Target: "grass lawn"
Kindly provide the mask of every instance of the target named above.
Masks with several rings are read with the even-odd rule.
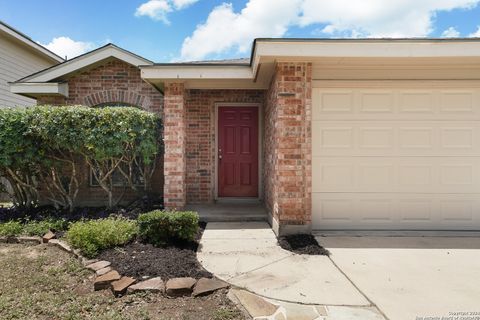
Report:
[[[210,296],[197,298],[192,297],[172,299],[166,298],[158,294],[144,294],[128,295],[121,298],[114,298],[109,290],[93,292],[93,273],[82,268],[81,264],[67,253],[55,247],[44,245],[33,246],[17,244],[0,244],[0,311],[1,319],[159,319],[166,320],[170,319],[227,320],[245,319],[226,297],[224,292],[218,292]]]

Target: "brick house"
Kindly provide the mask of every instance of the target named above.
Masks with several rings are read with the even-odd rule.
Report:
[[[265,206],[272,227],[277,234],[345,229],[456,230],[479,230],[480,224],[480,41],[476,39],[380,39],[256,39],[253,45],[251,58],[247,60],[155,64],[111,44],[15,82],[10,86],[13,92],[36,98],[40,104],[82,104],[90,106],[116,103],[134,105],[163,115],[165,152],[154,186],[168,208],[179,208],[194,204],[213,204],[220,200],[258,201]],[[94,197],[97,191],[89,184],[82,189],[82,198]]]

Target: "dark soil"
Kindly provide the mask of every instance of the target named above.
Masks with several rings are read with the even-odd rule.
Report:
[[[98,256],[98,259],[110,261],[113,268],[117,270],[120,274],[130,276],[139,279],[146,277],[161,277],[164,281],[172,278],[181,277],[188,277],[197,278],[206,277],[211,278],[212,276],[209,272],[202,268],[196,257],[196,251],[189,248],[180,248],[172,246],[162,248],[153,246],[150,244],[135,242],[120,248],[116,248],[105,251]]]
[[[97,258],[101,260],[106,260],[111,262],[113,268],[117,270],[121,274],[133,277],[137,279],[144,277],[161,277],[164,281],[172,278],[181,277],[190,277],[198,279],[204,277],[211,278],[212,274],[205,270],[198,261],[196,255],[198,244],[206,224],[201,223],[195,242],[176,242],[164,247],[154,247],[153,245],[141,243],[137,241],[122,247],[110,249],[101,253]]]
[[[293,235],[281,237],[278,240],[279,245],[284,249],[298,254],[317,255],[330,255],[329,251],[323,247],[319,245],[315,238],[311,235],[303,234]]]
[[[63,218],[69,221],[76,221],[84,219],[97,219],[106,218],[113,214],[136,220],[139,214],[157,209],[163,209],[161,200],[156,200],[154,201],[147,198],[137,200],[126,206],[114,208],[96,207],[77,207],[71,213],[67,210],[62,210],[49,206],[41,206],[27,209],[17,208],[0,208],[0,222],[12,220],[43,220],[47,218]]]

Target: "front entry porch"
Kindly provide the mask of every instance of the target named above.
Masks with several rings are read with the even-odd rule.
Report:
[[[263,203],[259,201],[255,202],[244,202],[240,201],[219,202],[210,204],[191,204],[186,206],[184,209],[198,212],[201,221],[208,222],[240,222],[263,221],[267,221],[268,217],[267,212]]]
[[[199,212],[203,221],[268,221],[276,234],[307,233],[311,230],[311,77],[311,63],[281,63],[276,65],[274,76],[269,88],[219,89],[212,85],[198,88],[186,79],[172,81],[160,78],[155,78],[164,88],[164,204],[167,209],[191,209]],[[257,201],[256,205],[246,204],[240,200]]]

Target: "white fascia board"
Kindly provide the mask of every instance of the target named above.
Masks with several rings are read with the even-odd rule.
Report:
[[[95,51],[90,54],[86,54],[82,57],[74,58],[59,65],[45,70],[44,71],[26,78],[21,81],[36,82],[47,82],[67,74],[71,73],[105,59],[112,57],[116,58],[132,65],[138,66],[147,64],[151,64],[151,62],[124,51],[110,46]]]
[[[150,80],[166,80],[164,81],[180,80],[205,79],[203,80],[226,79],[240,79],[251,80],[255,78],[249,65],[243,66],[198,66],[190,65],[186,66],[172,65],[155,65],[153,66],[141,67],[141,75],[143,79]]]
[[[480,41],[436,41],[432,40],[418,41],[403,41],[387,40],[379,41],[371,40],[353,41],[338,41],[330,40],[325,42],[319,41],[288,41],[284,42],[278,41],[258,41],[256,44],[254,61],[258,61],[260,57],[274,57],[278,59],[284,57],[293,57],[297,59],[306,58],[339,57],[384,57],[391,58],[430,57],[476,57],[480,56]]]
[[[28,38],[21,34],[0,23],[0,30],[19,41],[25,44],[44,55],[53,60],[60,63],[64,61],[64,59],[50,51],[41,45]]]
[[[326,58],[440,58],[467,57],[480,57],[480,40],[441,40],[421,39],[413,40],[363,39],[357,41],[353,40],[297,41],[266,41],[258,40],[255,45],[254,52],[252,59],[252,67],[254,73],[258,72],[259,64],[278,61],[300,61],[313,62],[317,59]]]
[[[33,96],[37,95],[50,94],[60,95],[68,98],[68,83],[39,83],[23,82],[21,83],[9,83],[11,92],[16,94]]]

